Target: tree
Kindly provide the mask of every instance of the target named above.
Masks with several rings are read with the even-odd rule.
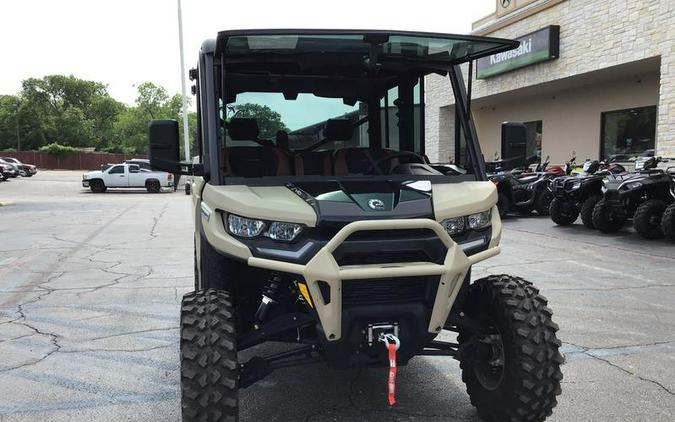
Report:
[[[281,115],[277,112],[273,111],[270,107],[263,105],[251,103],[246,103],[233,106],[234,117],[252,118],[256,118],[259,128],[259,137],[263,139],[270,139],[275,137],[277,132],[282,130],[288,132],[288,129],[281,119]]]

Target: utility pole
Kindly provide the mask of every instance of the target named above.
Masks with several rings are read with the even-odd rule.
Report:
[[[182,19],[182,13],[181,0],[177,0],[178,14],[179,43],[181,75],[182,100],[183,127],[185,158],[189,163],[190,159],[189,133],[188,122],[187,98],[186,89],[185,66],[184,57],[183,36]]]
[[[21,152],[20,130],[19,119],[20,99],[17,99],[16,106],[15,116],[16,126],[17,147],[17,152]]]

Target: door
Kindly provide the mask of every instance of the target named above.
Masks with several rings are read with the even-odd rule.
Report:
[[[106,180],[106,185],[109,187],[128,187],[128,179],[124,165],[115,165],[109,169],[108,174],[108,180]]]
[[[128,181],[129,187],[144,187],[145,179],[145,175],[143,171],[139,165],[131,164],[128,167],[129,174],[128,175]]]

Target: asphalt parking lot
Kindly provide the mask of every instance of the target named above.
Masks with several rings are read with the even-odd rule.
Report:
[[[41,172],[34,178],[0,183],[0,255],[0,421],[180,421],[178,350],[178,314],[180,298],[192,285],[192,228],[189,198],[182,193],[147,194],[143,191],[93,194],[80,188],[80,172]],[[490,273],[511,273],[535,281],[549,301],[560,330],[565,357],[563,391],[551,421],[673,421],[675,410],[675,245],[660,241],[649,242],[639,239],[629,228],[611,237],[588,231],[579,223],[567,228],[555,227],[548,218],[528,217],[505,220],[502,254],[474,268],[474,278]],[[461,382],[458,364],[449,358],[419,357],[399,371],[398,405],[390,410],[386,404],[385,389],[386,371],[381,369],[341,372],[318,366],[281,370],[241,393],[242,421],[479,421]]]

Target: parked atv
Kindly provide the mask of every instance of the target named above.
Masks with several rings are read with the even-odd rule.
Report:
[[[548,215],[550,206],[553,196],[549,188],[550,181],[564,173],[564,169],[559,166],[549,167],[549,156],[543,163],[538,165],[535,172],[521,169],[516,169],[509,171],[504,171],[489,175],[489,179],[498,187],[498,209],[502,217],[513,211],[526,216],[536,210],[538,215]]]
[[[667,207],[663,214],[661,221],[661,227],[663,232],[666,239],[671,241],[675,241],[675,202]]]
[[[593,225],[601,231],[607,233],[615,232],[622,228],[628,218],[633,218],[633,225],[638,234],[647,239],[656,239],[664,236],[661,223],[661,218],[669,204],[675,202],[675,182],[672,175],[656,168],[661,159],[660,157],[651,157],[635,165],[638,172],[624,175],[617,175],[604,179],[604,195],[594,208],[592,217]]]
[[[544,421],[555,406],[562,376],[560,345],[546,300],[530,282],[504,274],[471,281],[471,266],[500,253],[501,221],[496,208],[497,190],[487,178],[462,75],[460,64],[516,47],[517,42],[492,38],[403,32],[315,30],[224,31],[202,44],[198,68],[190,72],[197,95],[199,163],[179,162],[179,134],[177,121],[153,121],[150,126],[150,159],[154,168],[191,175],[195,231],[195,291],[183,296],[180,321],[182,416],[184,421],[237,421],[240,391],[279,369],[322,362],[336,368],[383,367],[382,384],[390,405],[395,405],[396,368],[421,355],[459,359],[469,396],[483,418],[492,421]],[[430,74],[446,74],[463,133],[445,141],[454,146],[459,170],[440,171],[426,162],[422,149],[425,144],[417,111],[424,108],[423,79]],[[283,148],[256,118],[232,116],[232,110],[253,100],[278,105],[294,118],[285,124],[299,129],[288,133]],[[239,352],[270,341],[289,345],[284,351],[243,360]],[[458,333],[457,343],[438,339],[444,329]],[[276,383],[281,391],[289,385],[281,376]],[[426,391],[401,400],[414,402]],[[400,98],[387,103],[392,91]],[[279,412],[271,403],[269,413]]]
[[[607,165],[596,160],[592,162],[587,162],[584,166],[584,175],[558,177],[551,182],[551,190],[555,197],[551,203],[550,210],[551,219],[557,224],[563,226],[573,224],[581,214],[582,224],[591,229],[595,228],[592,221],[593,208],[602,197],[603,180],[611,174],[624,173],[625,169],[621,166],[616,164]]]

